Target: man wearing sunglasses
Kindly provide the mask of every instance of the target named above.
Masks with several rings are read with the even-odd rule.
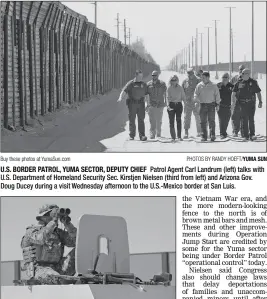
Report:
[[[186,97],[185,105],[184,110],[185,115],[184,116],[184,126],[185,134],[184,138],[187,139],[189,136],[189,131],[191,123],[191,119],[192,113],[194,114],[196,123],[197,132],[197,136],[199,137],[201,133],[200,119],[199,110],[199,106],[195,104],[193,100],[195,88],[201,81],[201,79],[196,77],[192,68],[189,68],[187,71],[188,78],[185,79],[182,84]]]
[[[250,78],[250,70],[246,68],[242,72],[242,79],[235,84],[232,95],[232,102],[236,102],[240,105],[241,111],[241,117],[243,128],[244,136],[244,140],[250,140],[252,141],[256,139],[255,134],[255,124],[254,119],[256,107],[256,98],[255,93],[259,101],[258,108],[262,108],[262,103],[261,90],[256,80]]]
[[[141,70],[137,70],[135,74],[135,78],[127,83],[125,87],[123,88],[118,100],[119,103],[126,98],[126,103],[128,107],[129,113],[129,122],[130,140],[134,140],[136,133],[136,115],[138,119],[138,126],[139,136],[141,141],[145,141],[148,139],[145,135],[145,125],[144,121],[145,117],[145,98],[148,93],[147,84],[143,80],[143,73]]]
[[[38,280],[43,284],[59,284],[62,282],[55,276],[60,274],[71,275],[75,275],[75,249],[71,250],[65,258],[64,255],[64,247],[76,247],[76,234],[77,230],[70,221],[70,217],[61,217],[59,206],[52,204],[46,204],[39,209],[39,213],[36,218],[38,225],[33,225],[26,228],[26,232],[21,241],[21,247],[23,252],[24,266],[27,276]],[[58,224],[59,220],[63,224],[65,229],[58,228]]]
[[[229,82],[229,75],[230,74],[226,73],[222,75],[222,81],[217,84],[217,85],[219,89],[221,101],[219,107],[218,115],[219,119],[220,133],[221,139],[225,139],[227,136],[227,129],[231,116],[231,96],[234,85]]]
[[[152,80],[147,83],[148,89],[148,100],[147,111],[149,116],[150,124],[150,139],[155,139],[155,136],[160,137],[161,137],[161,128],[162,122],[163,110],[166,105],[166,92],[167,88],[165,82],[159,80],[159,75],[158,71],[153,71],[152,74]]]

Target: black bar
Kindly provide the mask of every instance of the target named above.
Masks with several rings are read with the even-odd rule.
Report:
[[[20,124],[23,128],[24,124],[24,105],[23,98],[24,100],[24,95],[23,88],[24,90],[23,81],[23,71],[22,52],[22,23],[21,25],[22,21],[21,20],[17,20],[18,32],[18,59],[19,77],[19,82],[20,106]]]
[[[46,27],[42,28],[44,29],[43,33],[44,41],[43,40],[44,44],[44,100],[44,113],[48,112],[47,111],[47,46],[47,36],[48,34],[47,29]]]
[[[34,53],[34,68],[35,86],[35,100],[36,106],[35,115],[38,116],[39,114],[39,110],[38,95],[38,91],[37,74],[37,64],[36,47],[36,26],[34,22],[33,29],[33,37],[34,43],[33,41]]]
[[[31,26],[29,23],[27,27],[28,35],[27,33],[28,41],[29,59],[29,79],[30,97],[30,116],[33,117],[34,117],[34,113],[33,96],[33,65],[32,48],[32,42],[33,44],[32,37],[32,33]]]
[[[15,57],[14,53],[15,47],[16,26],[16,19],[13,13],[13,17],[11,19],[12,33],[12,80],[13,96],[12,113],[13,126],[15,129],[16,125],[16,111],[15,94],[15,88],[16,90],[15,81]],[[14,5],[15,7],[15,4]]]
[[[59,59],[60,55],[59,50],[59,35],[61,35],[57,32],[55,32],[54,37],[54,41],[55,39],[54,46],[55,44],[54,50],[56,58],[56,88],[57,96],[56,94],[57,104],[57,109],[59,109],[60,105],[60,82],[59,78],[60,74],[59,65]]]
[[[40,80],[41,98],[41,115],[44,115],[45,113],[45,109],[44,102],[45,98],[44,87],[44,56],[43,58],[44,52],[44,28],[40,28]]]
[[[54,92],[54,35],[53,37],[54,32],[55,31],[51,30],[49,32],[49,104],[48,111],[51,112],[53,111],[54,97],[53,98]]]
[[[14,280],[21,280],[21,262],[18,260],[19,261],[15,261],[14,264]]]
[[[8,96],[9,98],[8,91],[8,50],[8,15],[5,15],[4,18],[4,75],[5,73],[4,78],[4,127],[7,128],[8,128]]]
[[[163,274],[164,272],[166,273],[170,273],[169,255],[169,253],[168,252],[164,252],[163,254],[162,252],[162,270]]]

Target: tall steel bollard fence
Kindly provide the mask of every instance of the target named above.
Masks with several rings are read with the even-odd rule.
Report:
[[[106,32],[97,28],[83,16],[68,8],[59,2],[21,2],[1,1],[0,34],[1,104],[1,127],[23,127],[28,124],[30,120],[61,108],[64,103],[72,104],[88,100],[93,96],[99,94],[104,94],[114,89],[120,88],[133,77],[136,69],[142,69],[146,76],[155,69],[159,71],[159,66],[144,60],[140,56],[118,40],[112,37]]]

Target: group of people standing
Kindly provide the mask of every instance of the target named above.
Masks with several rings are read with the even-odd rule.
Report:
[[[147,83],[143,82],[143,74],[141,70],[136,71],[135,78],[127,83],[123,89],[118,100],[119,102],[125,99],[129,110],[129,118],[130,140],[134,140],[136,133],[136,127],[135,123],[137,115],[138,121],[138,128],[139,136],[141,141],[146,141],[144,120],[146,111],[148,113],[150,122],[150,139],[160,138],[163,112],[166,105],[169,118],[170,134],[173,141],[177,140],[182,141],[182,114],[184,110],[184,139],[189,138],[189,132],[192,114],[194,114],[197,132],[197,137],[201,137],[201,141],[207,141],[208,137],[208,132],[207,128],[209,124],[209,137],[211,141],[215,141],[216,137],[215,132],[215,114],[217,110],[219,120],[220,134],[221,139],[227,138],[227,130],[230,119],[232,118],[233,136],[237,138],[240,131],[243,140],[255,140],[255,127],[254,118],[256,107],[256,93],[259,101],[258,108],[262,107],[261,91],[256,80],[250,78],[250,70],[241,65],[239,68],[239,75],[233,77],[231,81],[228,73],[223,74],[221,82],[216,84],[210,81],[210,76],[209,72],[199,70],[196,76],[192,68],[187,70],[187,77],[180,85],[178,76],[174,75],[170,78],[168,88],[164,81],[159,80],[159,71],[152,71],[152,80]],[[176,126],[177,130],[175,130],[175,118],[176,120]]]

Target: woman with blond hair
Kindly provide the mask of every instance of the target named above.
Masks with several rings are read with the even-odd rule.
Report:
[[[179,80],[177,76],[178,75],[173,75],[170,79],[168,88],[167,89],[167,99],[166,97],[168,116],[169,116],[170,132],[172,140],[175,141],[176,137],[175,129],[174,126],[175,118],[176,116],[177,130],[177,135],[178,141],[182,141],[181,135],[182,125],[181,117],[183,110],[183,106],[182,101],[186,100],[185,94],[183,89],[179,84]]]

